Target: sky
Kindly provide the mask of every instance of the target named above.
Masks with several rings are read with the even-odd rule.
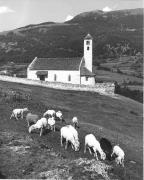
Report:
[[[63,22],[70,19],[74,16],[79,14],[80,13],[99,9],[100,10],[107,11],[123,9],[127,9],[142,8],[143,6],[143,0],[0,0],[0,32],[10,30],[21,27],[31,24],[37,24],[39,23],[52,21],[57,22]]]

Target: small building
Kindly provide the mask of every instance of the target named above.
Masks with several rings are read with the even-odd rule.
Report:
[[[68,58],[40,58],[36,57],[28,67],[27,70],[27,78],[29,79],[45,81],[52,82],[58,82],[75,84],[94,85],[95,83],[95,75],[92,71],[93,51],[93,39],[92,37],[89,33],[84,39],[84,56],[82,57]]]

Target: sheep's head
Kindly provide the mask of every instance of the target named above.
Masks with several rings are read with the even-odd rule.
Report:
[[[35,126],[33,124],[32,126],[30,126],[28,131],[29,131],[30,134],[35,128]]]
[[[76,140],[73,145],[74,145],[74,147],[75,151],[79,151],[80,147],[80,143],[79,140]]]
[[[27,111],[29,111],[28,108],[27,108],[22,109],[26,112]]]
[[[101,154],[101,159],[104,160],[106,159],[106,155],[103,151]]]
[[[60,118],[61,122],[63,119],[63,115],[61,115]]]
[[[116,158],[115,159],[116,164],[121,164],[121,159],[119,156]]]
[[[55,117],[58,117],[61,121],[63,118],[63,116],[61,111],[59,111],[55,113]]]
[[[72,121],[75,123],[76,122],[78,122],[78,118],[77,117],[73,117]]]

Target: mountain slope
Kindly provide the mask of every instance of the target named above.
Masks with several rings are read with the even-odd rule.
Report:
[[[75,57],[83,55],[83,39],[88,32],[93,36],[94,40],[94,57],[104,57],[114,56],[118,55],[115,53],[118,44],[122,43],[122,46],[128,47],[127,51],[123,53],[127,55],[132,55],[139,51],[143,52],[142,51],[143,21],[143,9],[135,9],[131,10],[127,10],[115,11],[105,13],[99,10],[90,12],[82,13],[76,16],[70,21],[62,23],[47,22],[35,25],[30,25],[10,31],[0,33],[0,63],[4,63],[8,61],[21,62],[26,62],[30,63],[35,56],[42,57]],[[107,49],[107,45],[114,46],[114,50],[112,50],[110,54]],[[121,55],[121,50],[117,53]],[[96,58],[94,58],[94,63],[96,62]]]

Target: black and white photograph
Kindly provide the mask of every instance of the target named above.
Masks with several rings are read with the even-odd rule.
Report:
[[[143,180],[143,56],[144,52],[143,44],[144,40],[143,33],[144,7],[143,0],[41,0],[0,0],[0,179],[35,179],[58,180]]]

